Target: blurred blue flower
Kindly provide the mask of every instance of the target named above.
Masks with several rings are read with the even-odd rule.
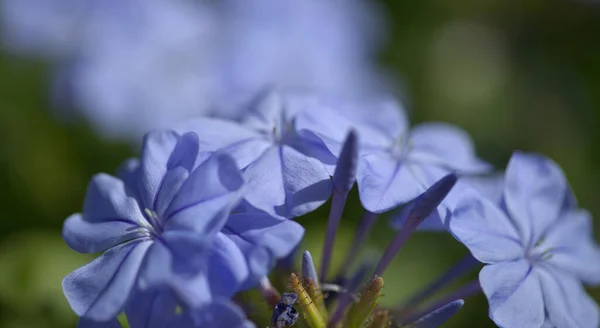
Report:
[[[370,212],[381,213],[413,200],[442,177],[451,172],[462,174],[474,174],[488,171],[491,167],[475,156],[472,141],[464,131],[452,125],[440,123],[426,123],[418,125],[409,130],[407,119],[403,110],[393,101],[385,99],[372,102],[366,102],[360,105],[370,109],[372,117],[358,120],[356,115],[340,115],[341,110],[334,111],[324,108],[317,113],[300,116],[297,122],[297,130],[310,129],[315,142],[324,144],[332,154],[337,154],[348,130],[355,129],[360,137],[360,155],[357,171],[357,181],[360,198],[363,205]]]
[[[248,320],[242,310],[228,299],[224,298],[218,298],[207,304],[194,308],[184,309],[181,314],[177,314],[174,307],[168,306],[161,298],[157,303],[155,298],[146,299],[142,298],[136,299],[146,304],[151,304],[152,308],[145,308],[144,317],[135,316],[128,312],[127,319],[130,328],[165,328],[163,327],[184,328],[220,327],[243,328],[252,328],[256,326]],[[95,321],[83,318],[78,323],[78,328],[122,328],[121,324],[115,319],[102,322]],[[150,312],[151,316],[147,315]]]
[[[467,246],[475,258],[487,264],[481,271],[479,277],[482,289],[489,301],[491,318],[501,327],[540,327],[544,324],[554,327],[598,327],[600,323],[600,312],[597,305],[585,292],[581,283],[600,284],[600,249],[593,239],[589,212],[575,207],[565,176],[556,163],[539,155],[515,152],[507,167],[504,186],[503,199],[500,207],[472,190],[464,193],[453,214],[450,224],[451,231],[457,239]]]
[[[81,113],[106,137],[125,137],[136,138],[153,128],[170,128],[173,123],[198,115],[238,118],[244,114],[248,104],[260,90],[270,86],[347,95],[368,94],[381,91],[388,83],[374,66],[375,50],[379,48],[382,24],[375,5],[364,0],[341,3],[313,0],[259,0],[250,7],[243,1],[232,0],[219,3],[185,0],[130,0],[111,3],[102,10],[89,10],[77,21],[84,26],[75,29],[80,36],[77,44],[57,75],[54,97],[58,103],[55,107]],[[71,11],[62,7],[54,10],[67,19]],[[51,12],[35,9],[42,16]]]
[[[198,118],[182,124],[176,129],[181,132],[193,131],[200,137],[202,151],[221,151],[229,154],[236,159],[251,192],[245,195],[247,202],[254,207],[273,215],[289,218],[302,215],[315,209],[324,203],[331,194],[332,188],[329,169],[321,161],[319,154],[331,156],[327,149],[306,139],[295,126],[296,116],[305,111],[319,111],[321,108],[307,108],[303,95],[274,92],[261,96],[251,112],[243,118],[240,124],[230,121],[208,118]]]
[[[86,25],[85,33],[73,58],[65,62],[57,77],[55,89],[56,107],[64,111],[64,107],[69,106],[68,110],[77,111],[93,123],[98,131],[108,137],[129,137],[137,139],[147,131],[156,128],[170,128],[172,124],[192,116],[203,114],[214,100],[221,72],[216,60],[220,42],[216,24],[218,17],[213,8],[202,1],[174,0],[129,0],[116,3],[103,11],[95,10]]]
[[[62,0],[1,0],[0,5],[0,10],[2,26],[2,37],[5,47],[12,52],[35,56],[49,57],[56,59],[70,54],[76,49],[91,9],[114,1]]]
[[[230,297],[248,277],[246,258],[231,239],[220,233],[231,210],[242,197],[243,180],[233,160],[228,155],[216,154],[198,164],[199,137],[192,133],[179,135],[172,131],[156,131],[146,135],[140,161],[132,160],[125,164],[118,178],[105,174],[97,174],[89,185],[82,213],[73,215],[64,222],[63,235],[66,242],[72,249],[84,253],[104,252],[99,258],[69,274],[63,281],[64,292],[73,310],[80,316],[99,321],[108,320],[122,311],[132,291],[138,287],[145,290],[168,285],[187,306],[195,306],[209,302],[213,296]]]

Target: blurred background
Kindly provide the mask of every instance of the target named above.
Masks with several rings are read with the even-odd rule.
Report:
[[[377,45],[371,56],[390,87],[404,103],[413,123],[428,121],[445,121],[459,125],[471,134],[481,157],[502,170],[514,149],[544,153],[559,163],[566,173],[581,206],[590,210],[594,216],[596,237],[600,236],[600,120],[599,116],[600,100],[600,3],[595,1],[555,0],[509,1],[494,0],[476,1],[388,1],[378,3],[378,20],[367,22],[368,26],[379,25],[365,38],[378,38]],[[9,45],[0,57],[0,327],[73,327],[76,320],[63,297],[60,282],[65,275],[91,258],[67,249],[61,238],[61,224],[69,214],[80,211],[88,179],[97,172],[112,172],[125,158],[137,155],[130,138],[109,136],[96,128],[93,117],[84,115],[65,115],[63,109],[73,104],[57,100],[56,82],[61,65],[73,59],[48,60],[47,56],[38,56],[13,50]],[[425,284],[466,254],[466,250],[449,236],[430,233],[419,233],[413,237],[384,277],[386,281],[384,304],[393,305]],[[494,327],[488,318],[485,298],[480,296],[467,300],[465,307],[445,326],[450,327]],[[319,253],[325,227],[326,209],[299,220],[308,228],[304,244],[314,254]],[[354,204],[346,213],[336,246],[337,260],[350,239],[361,212],[354,194]],[[394,234],[382,219],[366,252],[381,252]],[[18,19],[4,4],[4,20]],[[589,290],[596,300],[600,300],[600,288]],[[34,14],[24,19],[41,19]],[[312,26],[311,34],[320,32]],[[339,53],[340,58],[351,54]]]

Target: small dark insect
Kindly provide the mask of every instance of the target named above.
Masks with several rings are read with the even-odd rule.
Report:
[[[272,327],[279,328],[289,327],[295,324],[298,318],[299,314],[294,308],[293,305],[297,300],[297,294],[293,293],[282,293],[281,298],[276,305],[273,311],[271,322]]]

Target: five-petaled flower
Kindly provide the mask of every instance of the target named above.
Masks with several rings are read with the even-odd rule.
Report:
[[[64,224],[63,235],[68,245],[75,250],[84,253],[104,252],[99,258],[68,275],[63,282],[64,292],[73,310],[80,316],[99,321],[110,320],[123,310],[128,300],[138,289],[143,292],[166,286],[187,306],[196,307],[211,301],[215,296],[230,297],[248,277],[246,259],[235,243],[220,232],[225,224],[231,210],[242,197],[244,182],[232,158],[220,152],[198,164],[199,139],[194,133],[178,134],[173,131],[150,132],[145,138],[141,159],[128,161],[117,178],[106,174],[97,174],[90,182],[82,214],[73,214]]]
[[[502,202],[496,203],[484,198],[472,190],[464,193],[454,211],[449,226],[456,238],[467,246],[475,258],[486,264],[479,276],[482,289],[489,301],[491,318],[501,327],[567,327],[594,328],[600,326],[600,312],[597,305],[585,292],[581,283],[600,284],[600,249],[593,239],[591,232],[591,219],[588,212],[576,207],[564,174],[555,162],[538,155],[515,152],[507,166]]]
[[[371,102],[363,101],[363,103],[345,102],[332,106],[320,105],[324,109],[313,115],[303,115],[298,119],[297,128],[311,131],[315,139],[326,146],[332,154],[337,154],[348,130],[355,129],[360,137],[360,155],[357,171],[357,182],[361,201],[366,210],[376,213],[381,213],[413,200],[442,177],[451,172],[466,174],[482,173],[489,170],[490,166],[475,156],[471,139],[465,132],[454,126],[440,123],[429,123],[418,125],[410,130],[404,111],[392,101],[384,98]],[[371,118],[355,114],[361,110],[343,110],[355,115],[340,115],[341,110],[326,110],[336,106],[344,108],[367,106],[372,112]]]

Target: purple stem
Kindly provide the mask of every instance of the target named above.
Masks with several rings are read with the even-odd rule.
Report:
[[[378,215],[367,210],[363,215],[361,219],[360,223],[355,232],[355,236],[348,252],[339,272],[341,276],[342,275],[347,272],[348,272],[352,264],[356,257],[356,255],[364,243],[375,223]]]
[[[478,261],[469,253],[445,273],[439,277],[433,282],[407,300],[402,307],[413,307],[445,286],[468,273],[477,266],[480,262]]]
[[[441,307],[447,304],[456,300],[469,298],[470,297],[478,294],[482,291],[478,278],[468,283],[454,292],[447,296],[435,302],[431,305],[427,307],[423,310],[406,317],[402,319],[403,324],[411,323],[419,319]]]
[[[333,245],[347,197],[348,193],[333,192],[332,203],[327,226],[321,262],[319,281],[326,281],[326,278],[333,251]]]

